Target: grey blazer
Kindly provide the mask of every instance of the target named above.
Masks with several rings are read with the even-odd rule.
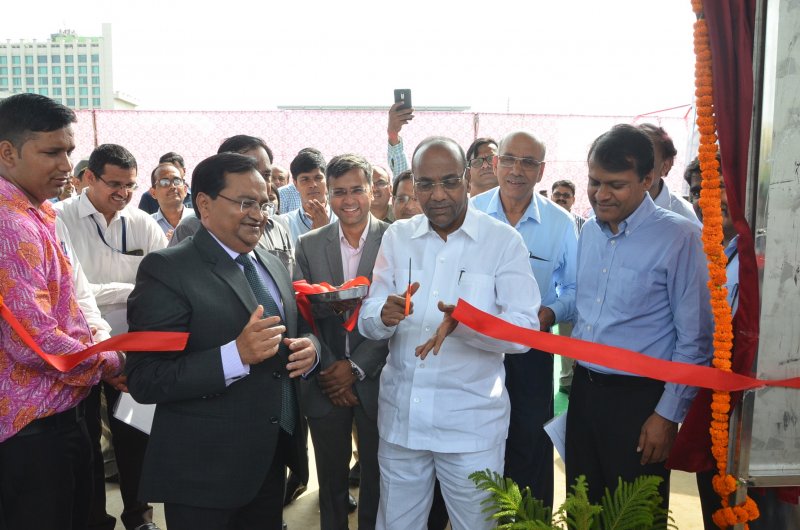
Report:
[[[310,283],[328,282],[333,285],[341,285],[344,281],[339,235],[339,225],[338,221],[302,235],[295,247],[296,279],[304,279]],[[376,420],[380,374],[388,354],[388,340],[370,340],[363,337],[356,326],[349,334],[350,357],[366,374],[366,379],[355,383],[355,392],[367,416]],[[343,326],[343,319],[324,306],[313,306],[321,347],[321,369],[325,369],[336,361],[345,358],[345,338],[348,333]],[[383,234],[389,225],[370,216],[369,227],[356,275],[372,278],[372,272]],[[333,406],[329,398],[325,396],[318,385],[315,376],[301,383],[301,397],[306,415],[310,417],[320,417],[327,414]]]

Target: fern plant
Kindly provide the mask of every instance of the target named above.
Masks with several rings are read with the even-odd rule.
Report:
[[[521,491],[515,482],[487,469],[470,475],[477,488],[489,493],[489,497],[483,501],[483,511],[489,513],[487,520],[496,520],[499,530],[632,530],[677,529],[668,512],[662,508],[658,487],[662,479],[656,476],[640,476],[631,483],[620,480],[613,494],[607,489],[599,505],[591,503],[588,498],[588,487],[584,476],[578,477],[563,503],[555,514],[539,500],[533,497],[528,487]]]

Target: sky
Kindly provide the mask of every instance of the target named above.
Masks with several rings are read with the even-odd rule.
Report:
[[[414,107],[437,106],[468,107],[470,111],[548,114],[640,115],[691,103],[693,92],[692,10],[689,0],[613,0],[602,2],[583,0],[508,0],[447,2],[431,0],[324,2],[320,0],[189,2],[184,0],[98,1],[8,2],[0,21],[0,39],[44,39],[61,29],[72,29],[85,36],[100,36],[102,22],[112,23],[114,89],[131,95],[143,109],[176,110],[271,110],[281,106],[389,106],[396,88],[411,88]]]

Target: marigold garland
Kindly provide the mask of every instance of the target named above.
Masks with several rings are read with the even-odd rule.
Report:
[[[702,210],[704,223],[702,239],[708,263],[711,303],[715,326],[713,366],[725,371],[731,372],[731,351],[733,338],[731,309],[727,301],[727,291],[725,287],[727,261],[722,244],[723,237],[722,226],[720,177],[719,164],[716,157],[718,151],[713,99],[712,57],[708,36],[708,28],[704,17],[702,0],[691,0],[692,8],[697,17],[694,27],[694,49],[696,57],[695,77],[697,118],[696,122],[700,133],[699,158],[702,180],[699,204]],[[740,505],[730,506],[730,497],[737,489],[736,479],[727,473],[729,428],[730,396],[728,392],[713,391],[712,400],[712,420],[710,424],[711,451],[717,463],[718,474],[713,477],[712,484],[714,489],[721,498],[721,508],[713,514],[713,521],[719,528],[724,529],[737,524],[744,524],[745,529],[749,528],[748,522],[758,518],[759,512],[755,502],[749,497]]]

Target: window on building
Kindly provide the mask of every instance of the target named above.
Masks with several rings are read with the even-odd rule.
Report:
[[[0,78],[0,86],[4,86],[7,87],[8,85],[8,78]]]
[[[88,78],[85,76],[79,76],[78,81],[79,79],[79,84],[84,85],[88,84]]]
[[[99,86],[96,86],[92,87],[92,94],[95,95],[100,95],[101,93],[101,89]]]
[[[79,90],[79,95],[84,96],[84,95],[88,95],[88,87],[80,87]]]
[[[27,65],[31,65],[34,63],[33,58],[34,60],[33,56],[29,55],[26,55],[25,58],[25,64]]]
[[[101,98],[93,98],[92,101],[94,107],[100,107],[101,105]]]
[[[65,73],[68,74],[74,74],[74,66],[66,66],[65,69]]]
[[[0,68],[0,75],[8,75],[8,67],[3,66],[1,67]]]
[[[75,78],[71,76],[67,76],[65,79],[65,84],[74,84],[75,82]]]
[[[8,64],[7,60],[8,62],[7,56],[4,55],[0,56],[0,65],[3,65]]]
[[[91,73],[94,74],[99,74],[100,72],[100,67],[96,65],[93,65],[91,68]]]
[[[56,85],[60,85],[61,83],[61,78],[59,77],[52,77],[52,84]]]
[[[70,107],[74,107],[75,105],[75,98],[66,98],[66,105]]]
[[[59,64],[61,61],[61,56],[59,55],[54,55],[56,54],[52,55],[51,56],[51,63],[55,64]]]
[[[34,73],[34,67],[30,66],[26,66],[25,69],[25,74],[28,75],[33,75]]]
[[[25,80],[26,85],[30,86],[34,85],[34,77],[26,77]]]
[[[37,91],[40,95],[49,96],[49,93],[48,88],[41,88]]]
[[[91,62],[94,63],[99,63],[99,54],[92,54],[91,57]]]
[[[86,66],[79,66],[78,73],[81,74],[87,74],[88,72],[88,67]]]
[[[45,76],[41,76],[37,79],[39,80],[39,85],[47,85],[49,82],[49,78]]]
[[[100,77],[98,76],[93,76],[92,79],[92,84],[100,84]]]
[[[12,67],[12,71],[13,75],[20,75],[22,74],[22,70],[20,66],[15,66],[17,67]]]
[[[84,54],[79,54],[78,57],[78,62],[81,63],[86,63],[87,61],[87,56]]]
[[[51,70],[51,73],[55,75],[60,75],[61,73],[61,67],[59,66],[53,66]]]
[[[66,95],[69,96],[74,96],[75,94],[75,88],[73,87],[66,87]]]
[[[88,107],[89,103],[89,99],[87,98],[79,98],[79,103],[80,107]]]
[[[74,61],[74,56],[72,55],[66,55],[65,58],[65,62],[68,63],[73,63]]]
[[[18,65],[21,64],[21,60],[20,56],[14,55],[16,56],[12,56],[12,64]]]
[[[52,90],[53,95],[56,96],[61,96],[62,94],[62,89],[59,87],[53,87]]]
[[[37,62],[41,64],[46,64],[48,60],[48,56],[46,55],[38,55],[37,58]]]
[[[45,75],[48,73],[48,69],[47,66],[38,66],[37,71],[38,74],[41,75]]]
[[[22,92],[22,89],[20,88],[16,88],[12,89],[12,91],[13,94],[17,94]]]
[[[14,87],[15,86],[22,86],[21,78],[17,77],[14,77],[12,81]]]

